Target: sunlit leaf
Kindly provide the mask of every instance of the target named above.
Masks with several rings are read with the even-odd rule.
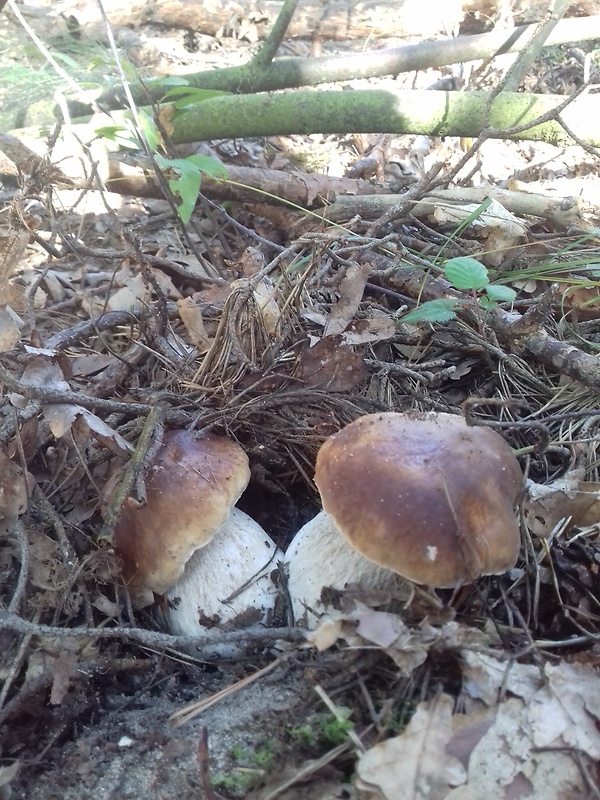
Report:
[[[196,155],[189,156],[186,160],[195,165],[200,171],[209,175],[214,178],[222,179],[227,178],[227,168],[219,161],[212,157],[199,154],[194,154]]]
[[[155,152],[160,144],[162,139],[161,135],[153,118],[146,113],[142,108],[138,110],[139,121],[147,143],[151,152]]]

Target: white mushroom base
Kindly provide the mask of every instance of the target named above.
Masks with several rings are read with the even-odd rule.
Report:
[[[227,520],[209,544],[195,552],[187,563],[182,577],[165,594],[167,602],[165,612],[166,622],[173,634],[191,636],[213,636],[225,628],[230,630],[268,622],[279,592],[271,578],[271,573],[284,556],[257,522],[235,507]],[[236,646],[216,645],[209,650],[217,656],[235,656],[239,650]]]
[[[326,609],[320,599],[324,586],[340,590],[351,584],[356,585],[363,589],[393,590],[406,593],[407,583],[395,573],[368,560],[354,550],[339,531],[329,515],[322,511],[300,529],[290,544],[284,556],[288,571],[288,590],[296,623],[303,624],[310,628],[314,627]]]

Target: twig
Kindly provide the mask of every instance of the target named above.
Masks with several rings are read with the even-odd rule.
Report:
[[[154,406],[146,418],[135,449],[128,462],[121,480],[110,497],[110,501],[104,511],[104,523],[100,532],[100,539],[111,541],[115,526],[125,502],[137,480],[146,459],[146,454],[151,447],[153,438],[161,434],[163,427],[161,423],[162,409],[158,406]]]
[[[216,795],[211,785],[209,755],[209,744],[208,730],[204,725],[201,729],[198,744],[198,760],[200,780],[202,791],[206,800],[216,800]]]
[[[544,20],[534,27],[530,34],[526,35],[523,40],[524,48],[517,59],[506,73],[501,90],[510,92],[517,91],[521,82],[530,69],[533,63],[538,57],[548,38],[566,12],[573,0],[553,0]]]
[[[29,399],[34,398],[39,399],[46,403],[69,403],[79,405],[88,409],[97,409],[114,413],[133,414],[137,416],[150,414],[153,406],[149,404],[114,401],[73,392],[62,392],[47,387],[25,384],[14,378],[4,366],[0,363],[0,382],[5,387]]]
[[[10,529],[16,536],[19,546],[20,566],[19,575],[15,589],[7,610],[11,614],[16,614],[24,595],[29,572],[29,545],[27,531],[25,527],[19,518],[15,518],[10,525]]]
[[[311,760],[307,762],[295,772],[293,776],[285,780],[280,784],[260,796],[260,800],[274,800],[285,791],[300,782],[305,782],[312,775],[351,749],[351,745],[350,741],[346,741],[329,751],[321,757],[315,760]]]
[[[299,0],[285,0],[280,10],[276,20],[271,30],[260,49],[251,60],[249,67],[250,71],[254,68],[262,70],[270,66],[296,10]]]
[[[156,648],[173,648],[196,647],[200,655],[205,648],[210,648],[217,644],[260,643],[282,640],[292,642],[304,642],[306,638],[306,631],[299,628],[252,628],[223,632],[212,635],[191,637],[187,636],[177,636],[149,630],[122,627],[108,628],[64,628],[33,623],[22,618],[16,614],[0,610],[0,630],[7,630],[26,635],[35,635],[44,637],[130,639],[146,646]]]
[[[69,348],[100,332],[121,326],[130,325],[139,321],[137,315],[129,311],[111,311],[102,314],[94,320],[81,322],[71,327],[58,332],[45,341],[45,347],[49,349],[62,350]]]

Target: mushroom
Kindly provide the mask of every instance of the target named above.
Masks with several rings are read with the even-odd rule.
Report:
[[[487,427],[469,427],[461,416],[443,413],[387,413],[364,415],[327,439],[317,455],[315,478],[324,509],[295,535],[285,555],[289,573],[288,588],[297,619],[310,609],[316,613],[324,610],[319,596],[324,585],[339,589],[350,583],[367,588],[391,588],[403,579],[435,588],[448,588],[472,581],[483,575],[502,573],[516,564],[520,545],[520,530],[514,507],[524,480],[517,459],[501,435]]]
[[[142,506],[131,498],[127,500],[115,529],[114,547],[122,562],[122,572],[134,603],[139,607],[152,604],[155,594],[166,595],[165,617],[171,630],[177,634],[199,636],[226,622],[232,627],[241,627],[264,618],[275,605],[276,591],[269,577],[278,553],[274,543],[257,523],[241,511],[233,508],[248,483],[250,474],[247,455],[236,443],[224,437],[208,433],[196,439],[190,431],[168,431],[146,479],[147,503]]]

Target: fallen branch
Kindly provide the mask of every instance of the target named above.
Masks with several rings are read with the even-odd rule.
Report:
[[[170,635],[165,633],[135,628],[120,627],[108,628],[65,628],[34,623],[7,611],[0,611],[0,630],[7,630],[23,635],[31,635],[43,637],[72,638],[82,637],[87,638],[128,639],[151,648],[196,648],[197,654],[201,657],[203,651],[216,645],[231,644],[257,644],[273,642],[280,640],[291,642],[305,642],[307,631],[299,628],[250,628],[231,631],[223,631],[215,634],[195,637]]]
[[[280,58],[263,68],[252,63],[220,69],[181,75],[192,87],[225,91],[239,94],[263,92],[317,85],[327,82],[345,81],[386,76],[480,59],[490,59],[500,54],[520,52],[527,44],[534,26],[521,26],[510,30],[497,30],[483,34],[425,41],[398,47],[353,54],[322,57]],[[547,38],[545,46],[549,46],[600,38],[600,15],[562,20]],[[131,87],[136,103],[147,104],[149,96],[157,103],[165,94],[165,85],[157,80]],[[105,108],[114,109],[123,107],[123,92],[119,86],[100,94],[97,102]],[[70,107],[74,117],[85,112],[85,106],[73,101]],[[163,12],[167,6],[157,3],[153,9]],[[203,4],[195,4],[195,8],[201,13]],[[352,34],[344,34],[343,39],[352,38]],[[290,35],[294,37],[293,21]],[[300,14],[295,22],[302,22]]]

